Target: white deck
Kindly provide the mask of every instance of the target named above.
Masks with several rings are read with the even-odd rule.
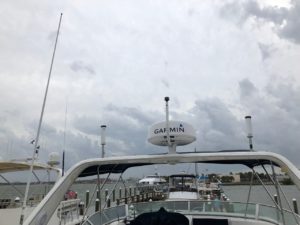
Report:
[[[19,208],[15,208],[1,209],[0,212],[0,225],[15,225],[19,224],[21,212],[21,207],[17,207]],[[25,218],[33,211],[34,207],[27,207],[25,211]]]

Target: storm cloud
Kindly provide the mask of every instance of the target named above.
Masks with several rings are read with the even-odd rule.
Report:
[[[300,5],[299,1],[290,1],[290,7],[268,6],[261,6],[259,1],[248,0],[246,1],[235,1],[225,4],[220,10],[220,14],[226,18],[230,19],[236,22],[240,25],[246,22],[249,18],[253,18],[262,22],[270,22],[275,24],[275,30],[278,36],[293,42],[299,44],[300,40],[300,33],[299,29],[300,25]]]

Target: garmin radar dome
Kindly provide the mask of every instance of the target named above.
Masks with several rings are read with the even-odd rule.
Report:
[[[195,141],[196,140],[195,131],[193,127],[189,124],[185,122],[181,121],[169,121],[169,132],[170,140],[171,144],[175,144],[176,146],[180,146],[189,144]],[[154,124],[149,128],[148,141],[153,144],[155,145],[162,146],[168,146],[166,122],[160,122],[155,124]]]
[[[166,121],[161,122],[154,124],[149,128],[148,137],[148,141],[153,144],[155,145],[162,146],[168,146],[169,148],[169,153],[176,153],[176,146],[180,146],[189,144],[195,141],[196,139],[196,133],[194,128],[189,124],[185,122],[181,121],[169,121],[169,112],[168,105],[169,97],[165,97],[166,107]]]

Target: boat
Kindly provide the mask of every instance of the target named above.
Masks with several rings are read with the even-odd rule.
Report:
[[[148,175],[143,178],[137,182],[139,183],[137,184],[144,185],[156,185],[165,184],[167,182],[164,178],[160,176],[156,173],[155,175]]]
[[[194,199],[195,200],[200,199],[200,194],[198,190],[196,176],[192,174],[181,173],[179,174],[172,174],[169,178],[169,185],[168,200],[179,200],[183,199],[186,200],[190,200]]]
[[[0,176],[4,182],[0,185],[2,185],[2,191],[0,195],[0,224],[5,225],[18,224],[24,196],[25,193],[19,188],[21,184],[15,184],[15,182],[9,179],[11,173],[15,176],[24,176],[29,171],[31,164],[31,160],[0,160]],[[55,166],[48,163],[35,162],[33,165],[33,173],[37,181],[35,185],[39,187],[40,191],[36,193],[32,192],[28,199],[26,208],[25,213],[25,217],[39,204],[50,188],[50,183],[48,179],[46,182],[40,179],[42,175],[48,177],[54,173],[55,178],[58,180],[61,176],[61,170]],[[50,160],[51,162],[55,162]],[[45,172],[42,174],[40,173]]]
[[[199,182],[198,181],[198,186],[197,186],[199,194],[203,200],[209,200],[217,197],[218,198],[223,200],[224,201],[228,200],[227,199],[227,197],[223,190],[221,186],[222,184],[220,181],[216,182],[212,182],[208,180],[208,178]]]
[[[158,175],[158,173],[153,174],[155,175],[148,175],[138,181],[137,186],[139,192],[141,193],[145,193],[150,191],[161,192],[165,192],[167,189],[168,184],[165,178]]]
[[[154,144],[168,147],[169,151],[160,154],[148,155],[120,156],[101,158],[95,158],[81,161],[68,170],[64,177],[60,178],[48,194],[26,219],[23,225],[52,225],[64,224],[73,225],[77,224],[88,225],[161,225],[204,225],[275,225],[300,225],[300,215],[288,204],[288,208],[284,208],[283,202],[286,198],[280,185],[276,179],[274,167],[285,171],[300,191],[300,171],[287,159],[279,154],[268,151],[258,151],[243,149],[233,150],[180,152],[176,151],[177,146],[189,144],[195,140],[195,132],[190,125],[181,121],[169,121],[167,113],[166,121],[155,124],[149,129],[148,141]],[[249,168],[254,176],[261,181],[257,173],[257,169],[263,168],[274,185],[278,195],[277,202],[266,188],[266,193],[273,201],[273,206],[265,203],[254,203],[249,201],[251,193],[251,184],[246,202],[224,201],[218,198],[206,200],[193,197],[189,198],[168,198],[164,194],[157,198],[156,193],[151,193],[145,197],[140,195],[134,196],[126,196],[124,201],[118,200],[115,205],[110,202],[118,183],[122,181],[125,172],[131,170],[137,171],[141,167],[155,165],[170,167],[173,172],[173,168],[182,164],[210,163],[226,165],[243,165]],[[61,201],[73,182],[78,178],[97,176],[106,176],[107,181],[114,174],[120,176],[107,195],[101,205],[92,210],[88,207],[90,203],[64,217],[61,216]],[[187,181],[183,187],[197,190],[190,181],[195,178],[192,174],[185,177],[182,173],[180,178],[188,177]],[[97,191],[103,191],[103,185],[97,184]],[[166,105],[169,99],[165,99]]]

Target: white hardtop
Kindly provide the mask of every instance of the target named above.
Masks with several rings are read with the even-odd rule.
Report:
[[[0,163],[0,174],[3,173],[13,172],[24,171],[29,171],[31,165],[31,161],[24,161],[6,160],[1,160]],[[56,167],[53,167],[47,164],[36,162],[34,162],[33,166],[33,170],[53,170],[57,172],[59,172],[62,170]]]

